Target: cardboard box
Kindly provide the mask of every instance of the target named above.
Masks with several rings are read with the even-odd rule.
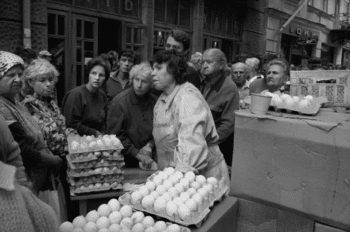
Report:
[[[237,223],[236,232],[245,232],[260,231],[273,232],[314,232],[314,221],[300,215],[255,202],[239,198],[238,197],[238,203]]]
[[[315,224],[315,228],[314,232],[345,232],[347,231],[341,230],[336,228],[321,224],[316,222]]]
[[[232,165],[230,195],[260,201],[281,209],[302,213],[313,219],[346,230],[350,230],[350,121],[350,114],[340,114],[322,111],[315,117],[305,117],[297,115],[283,114],[270,112],[266,115],[262,116],[252,114],[248,111],[236,111],[234,151]]]
[[[322,96],[327,97],[328,101],[327,106],[333,106],[350,107],[350,70],[311,70],[309,71],[291,71],[290,80],[290,94],[298,96],[299,95],[311,95],[315,97]]]
[[[229,196],[225,196],[223,200],[219,203],[214,204],[214,206],[209,213],[208,217],[198,229],[194,226],[190,226],[190,230],[193,232],[227,232],[225,231],[235,232],[236,224],[237,213],[238,203],[238,199],[234,197]]]

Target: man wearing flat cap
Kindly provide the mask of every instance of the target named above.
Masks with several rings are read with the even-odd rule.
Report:
[[[51,61],[52,54],[46,50],[43,50],[39,52],[39,56],[40,58],[48,60],[50,63]]]

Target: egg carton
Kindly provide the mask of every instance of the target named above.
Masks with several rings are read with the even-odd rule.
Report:
[[[92,160],[84,162],[78,162],[74,163],[72,160],[71,156],[68,154],[66,157],[68,164],[69,168],[74,169],[84,169],[91,168],[110,167],[114,167],[115,166],[119,168],[123,167],[125,164],[124,160],[122,159],[115,160],[103,158],[102,157]]]
[[[99,175],[108,175],[119,174],[123,174],[124,172],[122,169],[115,166],[114,167],[110,166],[112,167],[102,167],[93,169],[89,168],[85,169],[72,169],[68,168],[67,173],[69,177],[72,177],[76,178],[81,177],[85,177]]]
[[[131,205],[134,209],[142,211],[162,218],[165,218],[170,221],[186,226],[194,225],[199,228],[208,216],[211,207],[213,207],[215,202],[221,202],[225,195],[229,187],[223,185],[223,183],[216,187],[212,189],[216,191],[211,191],[208,196],[203,198],[203,203],[199,205],[197,211],[191,211],[190,216],[183,219],[182,220],[177,212],[172,216],[167,215],[164,209],[163,211],[156,212],[153,207],[148,207],[144,208],[141,204],[141,199],[136,202],[131,202],[131,193],[126,193],[118,198],[120,203],[124,205]]]
[[[123,188],[123,187],[122,183],[115,182],[107,186],[105,186],[99,183],[92,184],[79,186],[70,186],[70,192],[71,196],[74,196],[78,194],[84,194],[96,192],[101,192],[113,190],[122,190]]]
[[[309,102],[311,103],[306,107],[301,108],[297,103],[290,105],[289,106],[282,103],[283,104],[276,104],[276,105],[272,103],[270,104],[271,108],[277,112],[283,112],[299,114],[306,115],[316,115],[319,111],[324,101],[324,99],[323,97],[319,97]]]
[[[67,177],[67,179],[70,185],[73,186],[79,186],[92,184],[99,183],[108,183],[110,184],[114,182],[120,182],[124,179],[123,175],[108,175],[104,176],[100,175],[95,175],[97,176],[85,177],[79,178],[75,178]]]
[[[99,159],[99,158],[103,158],[107,160],[114,160],[118,161],[120,160],[124,160],[124,157],[119,151],[115,150],[105,150],[101,151],[90,152],[76,153],[66,155],[69,156],[72,163],[76,163],[87,162]]]

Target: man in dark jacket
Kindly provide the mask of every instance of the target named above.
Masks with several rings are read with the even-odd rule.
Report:
[[[123,151],[122,151],[125,158],[126,166],[131,167],[138,167],[141,161],[145,167],[152,165],[153,159],[152,153],[154,146],[152,133],[153,127],[153,109],[156,103],[157,99],[151,92],[152,82],[152,77],[151,75],[152,69],[149,63],[144,62],[133,67],[130,72],[130,80],[133,86],[114,97],[110,104],[110,107],[107,116],[107,134],[115,134],[121,141],[124,147]]]
[[[218,144],[228,166],[231,166],[233,151],[233,141],[235,117],[235,110],[239,110],[239,99],[240,99],[237,87],[231,78],[225,74],[227,63],[225,54],[219,49],[213,48],[207,50],[203,53],[202,66],[201,71],[204,78],[201,84],[200,89],[210,108],[213,116],[219,138]]]

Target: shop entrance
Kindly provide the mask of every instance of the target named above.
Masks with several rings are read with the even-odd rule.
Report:
[[[313,46],[311,45],[301,45],[298,41],[298,37],[285,34],[282,34],[281,45],[281,51],[284,57],[289,63],[294,65],[297,66],[301,65],[303,59],[307,59],[311,58]]]
[[[122,42],[121,44],[122,38],[122,25],[121,21],[103,18],[99,18],[98,21],[99,26],[98,41],[98,54],[107,53],[112,50],[114,50],[118,52],[119,53],[122,49]]]
[[[137,60],[142,60],[143,44],[140,37],[144,29],[133,24],[126,24],[121,21],[103,18],[93,17],[77,14],[61,11],[49,10],[48,15],[48,51],[53,54],[52,62],[57,68],[60,73],[59,80],[56,85],[58,102],[60,107],[64,96],[69,90],[75,87],[87,82],[87,78],[85,74],[85,65],[89,60],[98,55],[114,50],[118,52],[125,48],[129,48],[134,50],[136,54]]]

